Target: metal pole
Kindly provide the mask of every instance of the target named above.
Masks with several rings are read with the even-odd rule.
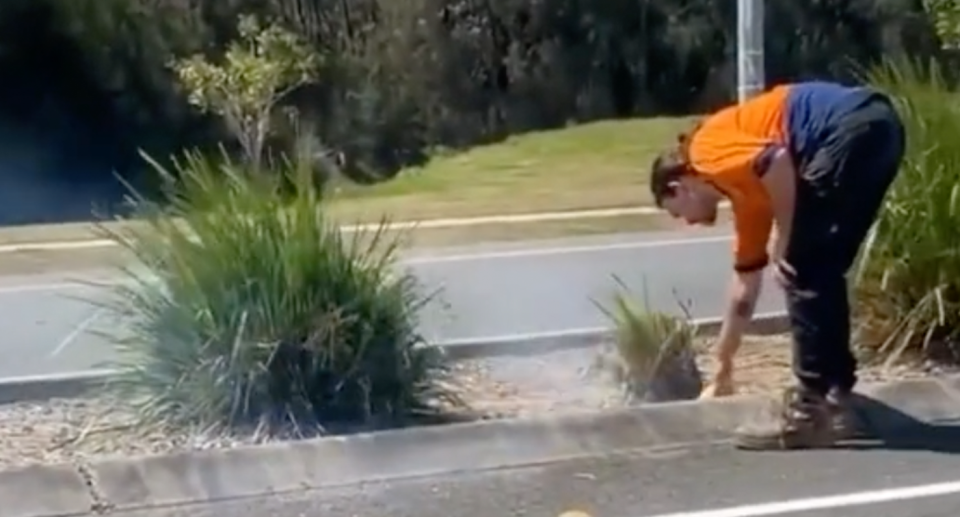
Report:
[[[764,0],[737,0],[737,81],[738,102],[742,102],[756,94],[762,92],[765,86],[764,59]]]

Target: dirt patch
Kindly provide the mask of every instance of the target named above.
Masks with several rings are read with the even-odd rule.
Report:
[[[794,382],[791,370],[792,356],[791,352],[792,342],[788,335],[774,335],[772,336],[750,336],[745,339],[737,356],[735,377],[738,393],[749,394],[765,394],[774,393]],[[930,366],[920,363],[906,362],[894,365],[888,369],[879,364],[861,363],[858,372],[860,382],[869,383],[930,376],[931,370]],[[698,343],[698,365],[707,378],[716,368],[710,352],[712,341],[705,340]]]
[[[135,416],[101,399],[89,398],[0,405],[0,468],[37,463],[83,462],[93,458],[158,454],[187,450],[226,448],[269,441],[266,437],[249,435],[225,437],[186,432],[135,433]],[[471,409],[470,413],[479,418],[497,418],[538,415],[619,407],[627,404],[622,392],[607,376],[590,368],[598,352],[597,348],[554,352],[533,356],[485,358],[454,363],[456,388]],[[785,336],[747,337],[738,359],[737,381],[740,393],[773,394],[792,381],[790,373],[790,340]],[[881,381],[928,376],[930,369],[914,364],[903,364],[888,370],[872,365],[861,368],[861,379],[865,382]],[[707,341],[699,344],[698,364],[707,376],[713,368]]]
[[[534,356],[485,358],[458,362],[455,366],[456,378],[462,382],[460,388],[463,399],[474,411],[492,418],[526,416],[581,410],[600,409],[623,406],[625,402],[622,391],[616,385],[589,369],[597,352],[583,349],[579,350],[558,351]]]
[[[0,469],[29,464],[73,463],[91,458],[161,454],[179,450],[209,449],[256,443],[256,438],[208,437],[193,433],[139,433],[134,431],[135,416],[99,398],[82,398],[8,404],[0,406]]]
[[[508,417],[576,410],[587,410],[623,406],[625,402],[623,392],[601,372],[590,370],[589,366],[597,354],[597,350],[571,350],[529,357],[491,358],[466,361],[457,364],[458,378],[464,380],[464,397],[471,406],[482,412],[499,417]],[[738,394],[776,394],[794,381],[791,372],[791,339],[785,335],[746,337],[738,354],[735,378]],[[896,365],[888,369],[876,364],[862,364],[859,371],[860,382],[878,382],[929,376],[932,370],[924,364],[907,363]],[[703,340],[697,343],[697,362],[705,380],[709,378],[715,367],[710,348],[713,341]]]

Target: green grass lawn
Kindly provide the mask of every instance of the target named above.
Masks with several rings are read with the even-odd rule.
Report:
[[[473,148],[459,153],[436,157],[422,167],[403,170],[395,180],[368,187],[347,185],[335,201],[335,212],[349,219],[375,219],[386,212],[394,220],[617,207],[645,204],[650,200],[645,185],[650,163],[655,155],[671,143],[678,133],[691,125],[691,118],[654,118],[595,122],[567,128],[516,135],[497,143]]]
[[[339,196],[332,200],[334,215],[345,222],[375,221],[386,215],[393,221],[619,207],[632,207],[648,203],[647,177],[651,160],[693,121],[689,118],[654,118],[595,122],[562,129],[534,132],[514,136],[500,142],[434,158],[424,166],[403,171],[394,180],[373,186],[343,185]],[[0,228],[0,244],[28,242],[90,239],[93,235],[90,223],[72,223]],[[543,224],[539,230],[492,228],[488,232],[513,233],[517,239],[525,233],[556,235],[588,233],[656,227],[659,223],[615,219]],[[478,235],[478,229],[456,229],[456,233]],[[452,231],[442,232],[445,242]]]

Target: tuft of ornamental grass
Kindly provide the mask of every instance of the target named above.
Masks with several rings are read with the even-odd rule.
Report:
[[[906,355],[955,359],[955,345],[960,329],[960,144],[960,98],[937,64],[900,59],[888,61],[864,74],[865,80],[891,96],[905,125],[908,145],[904,164],[861,253],[855,284],[855,309],[859,324],[859,342],[877,357],[893,362]]]
[[[134,410],[144,426],[176,426],[223,432],[252,427],[269,434],[296,432],[300,435],[399,426],[437,416],[460,403],[445,383],[448,375],[440,349],[428,346],[417,332],[417,311],[430,300],[412,276],[395,268],[398,236],[388,237],[385,221],[377,230],[344,234],[325,215],[322,192],[309,165],[286,162],[269,171],[260,171],[222,157],[190,153],[167,168],[146,157],[161,179],[169,201],[160,205],[132,192],[132,200],[142,224],[118,231],[101,228],[136,259],[122,271],[127,281],[115,288],[109,308],[126,326],[114,335],[117,357],[109,366],[121,372],[108,388]]]
[[[613,324],[615,334],[612,352],[601,356],[595,366],[612,374],[615,381],[621,385],[628,398],[650,402],[697,398],[702,388],[702,376],[696,364],[695,338],[697,330],[685,309],[683,316],[677,316],[660,311],[652,310],[646,295],[643,303],[637,303],[623,282],[616,278],[620,287],[608,305],[596,304]]]

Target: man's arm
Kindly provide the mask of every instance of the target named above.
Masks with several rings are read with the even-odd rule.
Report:
[[[773,256],[775,263],[785,259],[786,249],[792,234],[793,220],[795,210],[796,184],[796,172],[788,152],[781,148],[774,154],[767,171],[762,178],[762,182],[769,196],[777,229],[773,250]]]
[[[740,345],[743,333],[751,321],[762,286],[763,269],[747,272],[736,272],[731,281],[721,327],[715,351],[721,376],[729,374],[732,370],[734,357]]]
[[[715,349],[720,368],[714,380],[715,391],[726,391],[732,370],[734,357],[739,347],[742,335],[752,317],[761,290],[763,270],[769,262],[767,248],[774,219],[770,198],[761,179],[770,168],[776,156],[777,146],[769,141],[738,132],[735,117],[731,115],[727,127],[717,121],[715,114],[712,138],[706,138],[707,124],[701,128],[700,138],[694,139],[690,148],[691,162],[696,170],[704,174],[727,195],[732,205],[736,234],[735,257],[735,273],[730,284],[721,329]]]
[[[768,262],[767,246],[774,218],[767,193],[759,178],[752,176],[748,182],[742,184],[737,196],[732,197],[736,234],[735,259],[735,272],[729,287],[722,324],[715,351],[719,366],[718,378],[731,374],[733,360],[740,345],[742,335],[752,318],[762,286],[763,271]]]
[[[765,210],[761,203],[743,209],[742,220],[751,224],[738,229],[738,238],[746,238],[747,242],[738,243],[738,269],[731,282],[722,326],[718,339],[716,354],[721,369],[729,370],[740,343],[742,335],[752,318],[762,286],[762,267],[766,260],[751,258],[749,267],[742,267],[746,257],[760,256],[759,252],[753,251],[759,249],[762,235],[769,233],[771,224],[762,222],[771,219],[775,220],[777,228],[773,253],[775,261],[783,260],[791,236],[795,201],[796,173],[788,152],[781,148],[774,152],[762,177],[762,184],[769,199],[769,204]]]

